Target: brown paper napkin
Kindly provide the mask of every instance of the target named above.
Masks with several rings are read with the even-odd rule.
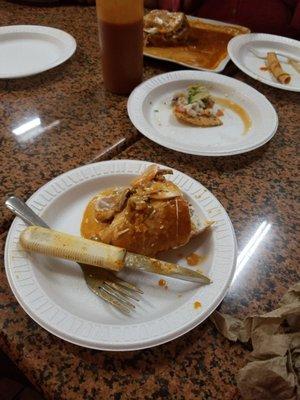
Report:
[[[237,384],[242,395],[247,400],[295,400],[300,399],[300,281],[282,297],[277,309],[262,315],[255,315],[242,320],[216,311],[210,318],[220,333],[233,342],[238,340],[245,343],[251,340],[253,349],[249,356],[249,363],[237,373]]]

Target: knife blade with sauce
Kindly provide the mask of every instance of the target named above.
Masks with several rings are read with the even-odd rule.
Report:
[[[32,226],[25,229],[20,236],[20,243],[25,250],[55,257],[66,259],[107,269],[114,271],[121,271],[124,267],[138,271],[144,271],[164,275],[183,280],[205,284],[211,283],[210,279],[202,273],[175,264],[126,251],[126,249],[90,240],[45,228],[36,226]]]

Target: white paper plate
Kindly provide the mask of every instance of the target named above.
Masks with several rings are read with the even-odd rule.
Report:
[[[186,265],[184,256],[196,251],[207,256],[201,267],[211,278],[214,283],[202,287],[192,283],[166,278],[169,286],[168,291],[158,285],[159,275],[148,274],[140,272],[122,272],[128,280],[138,284],[144,292],[136,309],[130,316],[125,316],[93,294],[87,287],[79,267],[74,263],[26,253],[19,247],[19,234],[26,226],[19,218],[15,219],[8,233],[5,251],[5,263],[6,273],[12,290],[18,301],[31,318],[51,333],[73,343],[90,348],[117,351],[135,350],[155,346],[171,340],[187,332],[206,319],[222,300],[233,277],[236,261],[236,243],[234,231],[228,215],[215,197],[199,183],[181,172],[175,170],[170,179],[181,187],[186,196],[203,218],[217,221],[211,233],[205,240],[200,237],[195,239],[188,245],[164,255],[165,259]],[[81,219],[86,205],[91,197],[104,188],[116,185],[125,185],[135,176],[141,173],[149,163],[138,161],[127,160],[123,161],[108,161],[84,166],[68,172],[54,179],[36,192],[26,203],[31,207],[55,229],[79,235]],[[198,299],[203,306],[196,310],[193,305]]]
[[[76,41],[71,35],[61,30],[44,26],[26,25],[17,25],[15,26],[8,26],[0,27],[0,78],[18,78],[33,75],[50,69],[64,62],[74,54],[76,47]]]
[[[282,63],[282,66],[285,71],[291,74],[292,78],[290,83],[286,85],[279,83],[269,71],[264,71],[259,69],[265,65],[265,63],[263,59],[258,58],[249,51],[249,47],[252,47],[258,51],[265,54],[269,51],[281,52],[291,57],[295,57],[300,58],[300,42],[286,37],[267,34],[256,34],[252,33],[236,37],[231,40],[228,45],[228,52],[232,60],[236,65],[240,69],[249,76],[270,86],[286,90],[300,92],[300,74],[290,65],[286,63]]]
[[[197,66],[192,63],[186,63],[174,60],[175,59],[156,56],[155,56],[147,52],[147,48],[145,49],[144,50],[144,55],[148,57],[164,61],[166,61],[198,70],[208,71],[215,72],[219,72],[223,71],[227,64],[230,60],[230,58],[228,54],[226,56],[223,60],[222,59],[215,69],[208,69]],[[220,21],[202,18],[200,18],[193,16],[188,16],[188,19],[195,20],[199,20],[205,23],[214,25],[225,26],[230,26],[242,28],[249,31],[248,28],[243,27],[238,25],[227,23]]]
[[[278,118],[275,110],[267,98],[253,88],[244,83],[232,78],[214,73],[194,71],[177,71],[160,75],[146,81],[137,87],[130,95],[127,106],[130,119],[137,129],[147,137],[163,146],[185,153],[206,156],[221,156],[238,154],[250,151],[261,146],[271,139],[277,130]],[[250,117],[252,122],[250,130],[244,135],[244,125],[239,115],[229,109],[225,109],[225,113],[222,118],[223,126],[203,128],[183,124],[177,121],[172,112],[170,102],[174,94],[183,90],[195,82],[202,82],[210,91],[212,95],[223,98],[228,98],[244,108]]]

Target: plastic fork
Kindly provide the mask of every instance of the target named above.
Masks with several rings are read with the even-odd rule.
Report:
[[[281,52],[275,51],[275,54],[278,56],[286,58],[284,60],[280,60],[281,62],[285,62],[289,63],[290,61],[297,62],[297,63],[300,62],[300,58],[295,57],[291,57],[290,55]],[[258,58],[262,59],[266,59],[266,52],[261,51],[256,49],[252,47],[248,47],[248,50],[254,55]]]
[[[87,285],[92,292],[105,301],[111,304],[125,314],[129,314],[135,307],[132,300],[139,301],[138,294],[143,294],[143,291],[135,285],[124,280],[118,277],[112,272],[99,268],[83,264],[78,264],[81,268]],[[45,228],[49,228],[45,221],[38,216],[24,201],[15,196],[12,196],[7,199],[5,203],[7,208],[29,225],[41,226]]]

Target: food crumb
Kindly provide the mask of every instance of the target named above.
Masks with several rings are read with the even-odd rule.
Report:
[[[177,297],[180,298],[182,297],[182,294],[178,294]]]
[[[224,114],[223,110],[219,109],[218,109],[216,113],[216,116],[219,117],[224,116]]]
[[[186,260],[188,264],[188,265],[192,266],[196,266],[197,265],[201,262],[204,261],[205,257],[206,256],[199,255],[195,253],[189,254],[191,255],[186,256]]]
[[[167,283],[164,279],[160,279],[158,283],[159,285],[159,286],[167,288]]]
[[[199,309],[201,307],[201,303],[199,301],[195,301],[194,303],[194,307],[195,309]]]
[[[264,66],[262,66],[261,65],[260,70],[264,71],[268,71],[268,67]]]
[[[159,110],[157,109],[155,109],[154,112],[159,112]]]

